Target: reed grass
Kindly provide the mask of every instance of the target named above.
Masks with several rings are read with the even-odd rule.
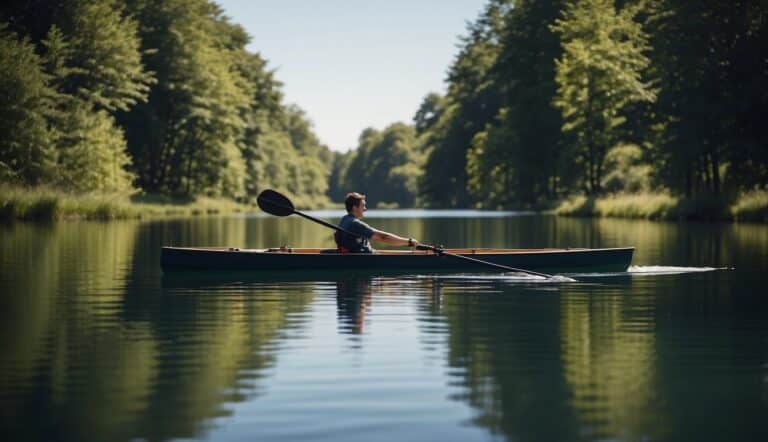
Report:
[[[741,195],[731,207],[731,211],[734,218],[739,221],[753,221],[768,222],[768,189],[756,189]]]
[[[579,195],[563,201],[555,210],[558,215],[573,216],[592,216],[655,219],[668,219],[675,216],[680,201],[673,196],[664,193],[653,194],[612,195],[598,198]]]
[[[9,186],[0,186],[0,220],[23,220],[46,221],[65,219],[77,219],[100,220],[141,218],[167,216],[183,216],[234,213],[255,210],[252,206],[238,203],[230,200],[201,197],[197,198],[175,198],[159,195],[131,194],[75,194],[43,187],[32,188]]]
[[[740,195],[732,204],[723,196],[701,195],[691,198],[682,198],[666,192],[631,194],[619,194],[597,197],[575,196],[562,201],[555,210],[558,215],[569,216],[633,218],[660,220],[717,220],[768,221],[768,191],[758,190]]]
[[[386,202],[382,201],[377,203],[375,208],[378,210],[389,210],[398,209],[400,208],[398,203],[396,202]]]

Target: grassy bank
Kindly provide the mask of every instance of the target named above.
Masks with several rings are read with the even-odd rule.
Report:
[[[157,195],[133,194],[74,194],[47,188],[29,188],[0,186],[0,220],[36,220],[41,221],[65,219],[85,219],[100,220],[142,218],[166,216],[188,216],[235,213],[256,210],[251,206],[242,204],[229,200],[200,197],[192,199],[183,199]]]
[[[576,196],[561,202],[555,211],[558,215],[571,216],[587,216],[652,219],[657,220],[728,220],[768,222],[768,190],[755,190],[741,195],[734,201],[729,201],[722,197],[704,196],[693,198],[682,198],[664,192],[637,194],[621,194],[596,197]]]

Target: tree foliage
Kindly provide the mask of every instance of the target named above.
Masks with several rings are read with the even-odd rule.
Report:
[[[40,1],[9,0],[0,6],[2,66],[1,92],[7,98],[2,107],[0,173],[1,180],[30,184],[48,184],[79,191],[121,191],[136,187],[148,192],[219,195],[245,200],[253,198],[264,186],[278,187],[294,194],[302,204],[325,203],[331,153],[313,134],[311,122],[300,108],[282,103],[281,85],[267,67],[267,60],[245,49],[250,39],[241,26],[231,23],[216,4],[207,0],[110,0],[94,2],[84,0]]]
[[[19,39],[16,34],[5,29],[5,25],[0,25],[0,76],[0,93],[3,103],[0,107],[0,181],[38,184],[48,179],[54,171],[55,153],[52,147],[52,134],[47,121],[53,107],[54,92],[48,85],[49,77],[44,71],[43,60],[35,52],[34,47],[28,38]]]
[[[768,11],[764,2],[676,2],[669,0],[516,0],[511,8],[506,2],[490,0],[461,42],[459,53],[448,72],[446,97],[440,103],[440,118],[424,118],[438,101],[425,101],[417,113],[417,129],[429,155],[419,191],[437,207],[511,207],[534,206],[570,193],[628,192],[661,189],[688,195],[704,192],[734,195],[755,187],[768,186],[768,141],[759,119],[768,109],[768,65],[764,56]]]
[[[559,113],[551,103],[557,87],[554,80],[555,59],[561,55],[560,39],[549,27],[559,15],[563,3],[556,1],[517,1],[513,10],[505,15],[501,32],[501,48],[491,71],[502,99],[502,106],[497,115],[474,137],[467,155],[469,187],[475,205],[481,207],[493,207],[517,205],[534,205],[539,197],[553,198],[558,192],[558,187],[569,185],[565,156],[562,151],[562,142],[559,135],[562,122]]]
[[[501,104],[499,90],[491,72],[500,51],[500,36],[504,17],[511,7],[511,1],[493,0],[484,8],[477,20],[468,25],[468,35],[462,38],[459,53],[447,73],[448,90],[440,119],[432,124],[432,136],[427,136],[425,172],[420,182],[420,193],[426,205],[433,206],[466,206],[471,202],[467,186],[468,180],[466,162],[467,152],[474,136],[494,118]]]
[[[640,25],[634,18],[639,9],[632,7],[616,10],[613,0],[581,0],[567,4],[561,19],[557,19],[552,29],[560,35],[564,53],[556,63],[556,81],[559,86],[553,103],[563,112],[563,133],[572,135],[573,145],[571,151],[574,162],[583,169],[583,187],[588,194],[600,192],[604,169],[605,156],[609,149],[622,141],[621,127],[626,121],[625,110],[629,104],[642,101],[651,102],[655,100],[655,93],[648,82],[643,80],[642,76],[650,61],[644,54],[648,50],[647,37]]]
[[[695,193],[721,193],[726,185],[730,191],[768,185],[768,133],[763,129],[762,118],[768,108],[768,63],[765,58],[765,43],[768,39],[768,7],[765,2],[745,0],[726,2],[680,2],[657,0],[649,3],[648,26],[651,36],[653,66],[660,85],[658,102],[649,120],[656,125],[658,136],[654,143],[651,161],[656,167],[658,181],[676,191],[690,196]]]
[[[761,123],[768,108],[768,66],[764,50],[768,35],[768,9],[763,1],[681,2],[666,0],[489,0],[459,42],[457,54],[447,71],[445,94],[428,93],[415,113],[412,125],[397,123],[382,130],[366,129],[355,151],[333,154],[314,134],[311,121],[299,107],[283,103],[282,85],[264,58],[245,49],[251,38],[210,0],[7,0],[0,5],[0,181],[34,185],[43,184],[81,191],[142,191],[194,195],[202,194],[251,200],[265,187],[280,188],[305,207],[340,198],[350,189],[369,193],[372,203],[438,207],[534,207],[570,193],[626,192],[661,189],[688,196],[706,192],[731,196],[768,185],[768,136]]]
[[[348,192],[356,191],[367,195],[368,203],[374,207],[378,205],[405,207],[412,207],[416,205],[418,180],[421,175],[422,156],[418,150],[416,130],[413,126],[402,123],[394,123],[381,131],[371,128],[365,129],[360,135],[357,148],[344,155],[336,155],[331,187],[333,192],[331,196],[338,200],[343,200],[344,195]]]
[[[37,53],[32,57],[27,50],[17,62],[22,63],[30,75],[26,83],[34,82],[47,99],[23,105],[23,97],[14,97],[15,106],[8,103],[7,110],[24,105],[28,123],[40,134],[45,134],[36,148],[27,142],[27,151],[40,153],[36,155],[19,156],[14,150],[9,150],[10,161],[21,166],[20,182],[30,184],[50,184],[77,191],[111,191],[131,189],[133,176],[126,168],[131,163],[125,151],[123,131],[118,127],[111,112],[127,108],[145,97],[152,78],[140,63],[135,22],[123,14],[121,6],[114,2],[97,3],[71,0],[58,5],[45,34],[37,43]],[[20,4],[5,5],[16,29],[40,29],[40,18]],[[14,133],[10,127],[3,131],[3,135]],[[45,102],[44,109],[37,106]]]

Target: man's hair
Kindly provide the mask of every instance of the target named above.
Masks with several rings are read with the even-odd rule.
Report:
[[[355,192],[351,192],[346,195],[345,200],[345,205],[347,212],[351,212],[352,208],[360,205],[361,202],[366,198],[365,195]]]

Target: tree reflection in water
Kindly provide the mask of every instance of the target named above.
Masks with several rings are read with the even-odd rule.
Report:
[[[217,420],[242,406],[253,406],[277,420],[296,417],[290,408],[314,398],[311,416],[297,423],[298,432],[331,422],[329,433],[348,424],[372,425],[382,418],[382,403],[399,426],[380,425],[382,433],[396,437],[442,428],[451,433],[470,428],[482,439],[490,433],[511,440],[667,439],[716,438],[726,429],[738,440],[764,440],[766,400],[764,344],[767,338],[764,264],[768,262],[768,230],[764,226],[657,223],[620,220],[586,220],[530,217],[485,220],[378,220],[382,229],[425,233],[418,237],[452,238],[456,245],[473,244],[512,247],[637,245],[635,265],[734,265],[739,272],[595,280],[555,287],[490,280],[429,277],[298,273],[253,279],[230,275],[213,281],[201,274],[174,279],[160,275],[158,249],[163,244],[262,247],[290,243],[311,246],[327,246],[327,232],[299,222],[235,218],[157,222],[22,224],[0,226],[0,428],[7,439],[110,440],[204,437],[211,426],[222,424],[227,432],[242,419]],[[280,386],[288,397],[261,396]],[[272,428],[277,436],[288,434],[279,424]],[[324,402],[342,390],[349,394]]]

